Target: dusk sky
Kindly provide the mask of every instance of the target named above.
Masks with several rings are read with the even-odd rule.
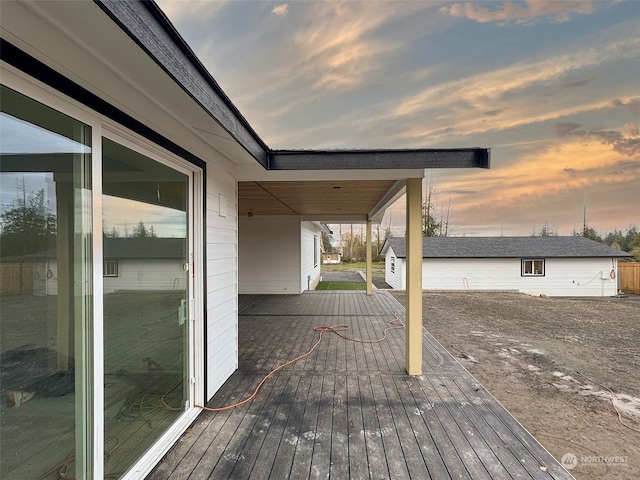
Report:
[[[549,0],[460,2],[412,1],[327,2],[213,1],[160,0],[160,6],[235,105],[270,148],[410,148],[491,147],[491,170],[428,170],[441,209],[450,204],[450,235],[529,235],[546,223],[561,236],[581,231],[585,201],[588,225],[600,232],[640,225],[640,1]],[[404,234],[404,203],[401,198],[388,212],[395,234]]]

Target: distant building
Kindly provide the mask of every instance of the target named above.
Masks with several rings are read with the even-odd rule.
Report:
[[[119,291],[134,290],[161,291],[182,290],[186,288],[185,268],[184,261],[186,245],[186,238],[104,238],[103,288],[103,294]]]
[[[612,296],[617,294],[617,263],[619,258],[631,255],[583,237],[574,236],[568,237],[549,236],[545,237],[428,237],[423,239],[423,258],[422,289],[427,290],[437,290],[514,291],[552,296]],[[405,263],[406,255],[405,238],[391,237],[385,243],[381,253],[385,255],[385,282],[396,289],[406,289]]]
[[[342,253],[338,252],[323,252],[322,255],[322,263],[325,264],[340,264],[342,261]]]

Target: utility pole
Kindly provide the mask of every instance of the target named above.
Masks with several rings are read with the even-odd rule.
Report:
[[[584,195],[583,210],[583,236],[585,236],[587,232],[586,211],[587,213],[587,196],[586,191]]]

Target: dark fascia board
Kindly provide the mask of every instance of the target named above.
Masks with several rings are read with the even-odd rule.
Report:
[[[195,101],[217,122],[253,157],[266,169],[268,166],[268,148],[213,78],[156,3],[152,1],[137,2],[117,0],[93,0],[97,5],[138,45]]]
[[[462,148],[460,149],[417,149],[361,150],[327,150],[323,151],[315,150],[311,151],[299,150],[276,150],[269,153],[268,170],[333,170],[364,169],[413,169],[436,168],[483,168],[488,169],[490,165],[490,148]]]

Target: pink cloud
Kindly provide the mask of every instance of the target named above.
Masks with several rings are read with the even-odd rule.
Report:
[[[289,5],[285,3],[277,6],[273,8],[271,12],[278,16],[279,16],[283,17],[287,15],[289,10]]]

